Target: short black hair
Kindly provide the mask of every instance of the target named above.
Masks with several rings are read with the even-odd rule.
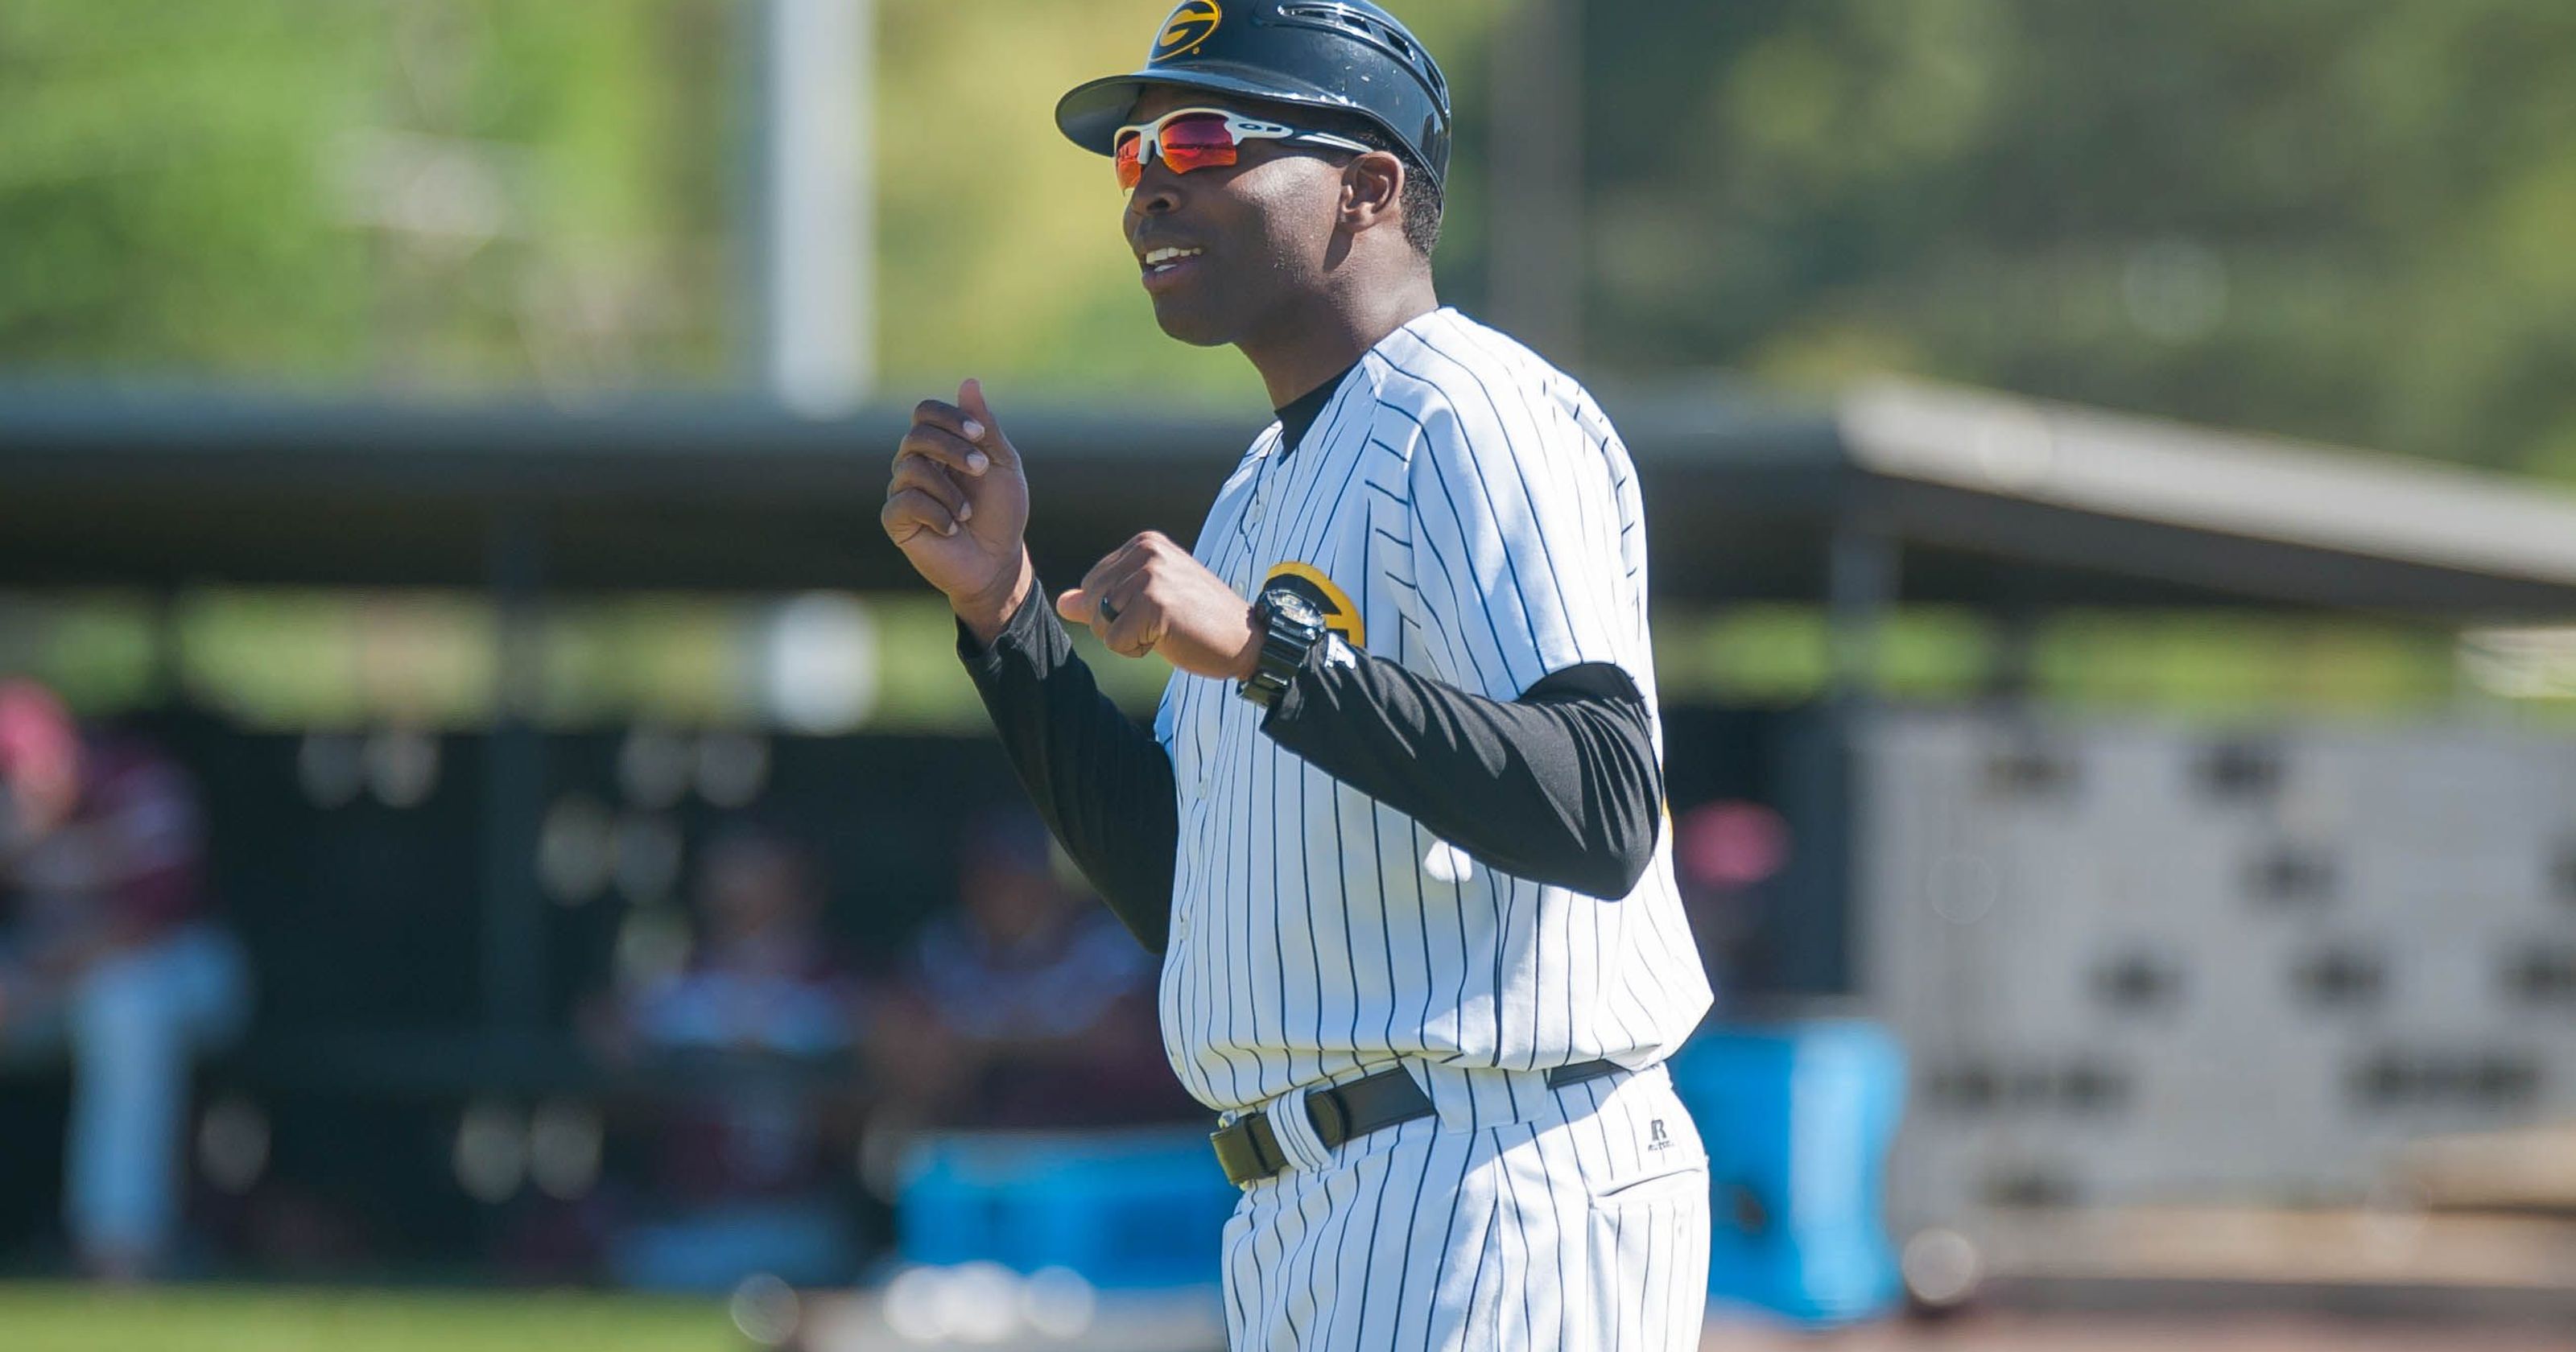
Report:
[[[1405,238],[1426,260],[1433,254],[1439,239],[1443,209],[1443,189],[1416,154],[1375,122],[1356,116],[1335,116],[1317,120],[1327,124],[1315,128],[1347,137],[1379,151],[1396,155],[1405,169],[1401,201]]]

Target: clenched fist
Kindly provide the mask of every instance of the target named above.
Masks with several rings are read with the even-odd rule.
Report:
[[[928,399],[920,404],[894,458],[881,522],[889,537],[927,581],[947,596],[956,612],[979,637],[989,642],[1035,584],[1023,540],[1029,509],[1027,485],[1019,455],[1001,429],[976,380],[962,383],[956,405]]]
[[[1058,613],[1069,622],[1086,624],[1111,651],[1134,658],[1157,652],[1179,670],[1203,677],[1245,679],[1254,674],[1262,638],[1251,622],[1250,604],[1184,548],[1157,531],[1140,534],[1093,566],[1079,588],[1063,593],[1057,600]]]

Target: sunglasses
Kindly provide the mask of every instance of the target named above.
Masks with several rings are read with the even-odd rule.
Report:
[[[1115,137],[1113,154],[1120,187],[1132,191],[1139,183],[1146,160],[1158,158],[1175,174],[1236,164],[1242,143],[1253,140],[1276,140],[1363,153],[1373,148],[1363,143],[1328,133],[1305,131],[1213,108],[1184,108],[1148,122],[1119,128]]]

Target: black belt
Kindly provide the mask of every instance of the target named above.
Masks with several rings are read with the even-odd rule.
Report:
[[[1304,1102],[1309,1121],[1325,1149],[1332,1150],[1360,1136],[1430,1115],[1434,1105],[1406,1070],[1395,1068],[1305,1094]],[[1266,1112],[1249,1111],[1211,1135],[1211,1143],[1228,1178],[1241,1188],[1280,1174],[1289,1163]],[[1623,1068],[1610,1060],[1595,1060],[1551,1069],[1545,1075],[1550,1091],[1612,1074]]]

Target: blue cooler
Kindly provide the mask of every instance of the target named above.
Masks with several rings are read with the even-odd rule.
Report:
[[[1881,1207],[1886,1159],[1901,1115],[1906,1073],[1903,1052],[1894,1038],[1876,1024],[1853,1020],[1714,1028],[1699,1035],[1668,1062],[1677,1094],[1689,1108],[1709,1150],[1713,1193],[1710,1289],[1713,1298],[1756,1307],[1805,1325],[1822,1326],[1863,1319],[1892,1309],[1901,1298],[1901,1278]]]
[[[964,1133],[925,1138],[908,1153],[897,1206],[898,1252],[908,1262],[943,1265],[987,1260],[1024,1273],[1047,1267],[1068,1267],[1099,1288],[1145,1288],[1216,1284],[1221,1232],[1241,1193],[1222,1174],[1201,1131],[1186,1129],[1089,1133]]]

